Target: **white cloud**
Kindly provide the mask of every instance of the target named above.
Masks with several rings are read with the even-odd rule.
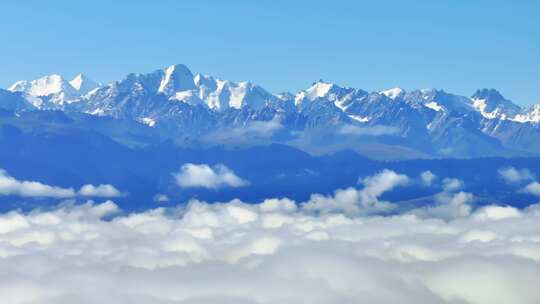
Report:
[[[437,176],[430,171],[425,171],[421,173],[420,177],[422,181],[423,184],[430,187],[437,178]]]
[[[533,174],[527,169],[519,169],[519,170],[513,167],[505,167],[507,168],[502,168],[498,170],[498,173],[501,178],[506,182],[510,184],[516,184],[524,181],[533,180],[534,178]]]
[[[403,186],[407,184],[409,180],[407,176],[402,174],[399,174],[391,170],[386,169],[375,175],[367,177],[358,182],[364,185],[363,195],[367,201],[374,200],[385,192],[389,191],[398,186]]]
[[[540,197],[540,183],[534,180],[535,178],[534,174],[530,170],[525,168],[519,169],[512,167],[506,167],[498,170],[499,175],[506,183],[515,185],[520,184],[525,182],[529,182],[526,186],[522,187],[519,191],[521,193],[525,193],[534,195]]]
[[[180,172],[173,174],[178,185],[185,188],[192,187],[198,187],[212,189],[217,189],[227,187],[240,187],[248,185],[249,182],[239,177],[231,170],[223,164],[219,164],[211,167],[205,164],[195,164],[190,163],[182,165]]]
[[[469,216],[471,214],[472,208],[470,204],[475,197],[470,193],[465,192],[451,193],[443,191],[435,196],[435,205],[431,206],[427,206],[413,210],[412,213],[425,218],[436,218],[448,220]]]
[[[487,206],[481,208],[475,212],[474,217],[475,219],[484,221],[501,220],[505,219],[518,218],[521,216],[521,212],[516,208],[509,206]]]
[[[410,179],[405,175],[399,174],[390,170],[384,170],[377,174],[360,180],[358,182],[364,186],[361,190],[352,187],[345,189],[340,189],[335,191],[333,196],[327,196],[319,194],[315,194],[311,196],[310,200],[303,204],[303,209],[325,213],[330,212],[343,212],[349,215],[366,214],[370,214],[392,210],[395,206],[392,203],[384,201],[380,201],[379,198],[382,194],[398,186],[403,186],[407,184]]]
[[[444,178],[443,181],[443,187],[444,191],[449,192],[455,191],[460,189],[464,187],[464,184],[462,180],[454,178]]]
[[[102,197],[109,198],[120,197],[124,195],[117,189],[113,186],[109,184],[104,184],[96,186],[95,186],[91,184],[87,184],[82,186],[78,193],[78,194],[82,196],[95,197]]]
[[[64,188],[47,185],[36,181],[20,181],[8,175],[6,171],[0,169],[0,195],[13,195],[25,197],[45,197],[66,198],[75,196],[75,191],[71,188]]]
[[[370,126],[366,127],[362,127],[354,125],[346,124],[341,127],[338,131],[339,134],[357,136],[375,136],[392,135],[398,133],[399,131],[397,128],[389,126],[379,125]]]
[[[505,303],[540,304],[540,245],[538,232],[540,227],[540,205],[521,210],[509,207],[487,206],[455,220],[443,221],[431,217],[421,218],[409,213],[390,216],[347,217],[333,213],[318,215],[293,207],[292,201],[285,199],[271,199],[259,204],[247,204],[239,201],[211,204],[194,200],[178,212],[169,212],[162,208],[108,218],[119,210],[113,202],[60,207],[55,210],[24,213],[14,211],[0,215],[0,292],[3,302],[12,304],[117,303],[121,304],[224,303],[355,303],[360,299],[367,303],[501,304]],[[366,187],[381,177],[372,177],[364,183]]]
[[[240,128],[233,129],[233,133],[238,137],[246,136],[263,137],[263,138],[270,137],[277,131],[283,128],[282,124],[277,120],[271,120],[269,121],[250,121],[247,125]]]
[[[164,194],[158,194],[153,197],[153,200],[158,203],[162,203],[169,202],[170,200],[168,196]]]
[[[411,211],[411,213],[424,218],[436,218],[446,220],[451,220],[469,216],[473,209],[471,205],[475,198],[472,193],[462,191],[456,192],[465,186],[462,180],[454,178],[444,178],[442,181],[442,192],[436,194],[433,198],[433,204],[429,204]],[[429,170],[421,174],[421,178],[424,184],[431,184],[436,177]]]
[[[522,192],[534,195],[540,197],[540,183],[539,183],[535,181],[530,183],[522,189]]]
[[[297,207],[295,202],[291,200],[286,198],[281,199],[277,199],[273,198],[275,199],[268,199],[264,200],[260,205],[259,203],[260,210],[263,212],[286,212],[284,213],[292,212],[297,210]]]
[[[108,184],[95,186],[90,184],[83,185],[77,193],[73,188],[64,188],[48,185],[35,181],[20,181],[11,176],[4,170],[0,169],[0,195],[14,195],[24,197],[41,197],[64,198],[71,198],[77,196],[99,197],[110,198],[119,197],[125,195],[113,186]]]
[[[283,126],[278,119],[273,119],[269,121],[251,121],[241,126],[225,130],[219,130],[204,136],[201,140],[212,143],[231,144],[247,144],[254,140],[264,140],[272,137],[275,133],[283,128]]]

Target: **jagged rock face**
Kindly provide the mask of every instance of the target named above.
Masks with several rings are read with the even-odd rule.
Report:
[[[18,92],[14,93],[6,90],[0,89],[0,106],[2,109],[11,111],[15,112],[27,110],[33,110],[37,108],[26,99],[23,93]]]
[[[273,94],[261,87],[248,82],[233,82],[219,79],[208,75],[194,74],[185,65],[175,65],[145,74],[129,74],[122,80],[106,85],[99,84],[80,74],[70,81],[65,81],[60,75],[51,75],[32,81],[18,81],[7,90],[0,91],[0,107],[14,112],[51,109],[135,121],[174,136],[178,135],[196,137],[236,128],[263,129],[263,125],[252,126],[258,122],[268,122],[273,129],[279,126],[280,134],[307,132],[313,137],[322,136],[336,136],[335,141],[375,142],[409,147],[434,156],[460,156],[503,155],[509,151],[540,153],[540,106],[523,109],[503,97],[498,91],[491,89],[478,90],[469,98],[434,89],[418,90],[408,92],[399,88],[370,93],[361,89],[341,87],[321,80],[296,94],[287,93]],[[339,132],[345,126],[354,126],[346,132]],[[384,127],[385,132],[378,132]]]

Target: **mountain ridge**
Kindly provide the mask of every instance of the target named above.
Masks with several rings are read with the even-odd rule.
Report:
[[[205,74],[198,73],[193,74],[187,66],[182,64],[175,64],[166,68],[149,73],[128,74],[124,79],[104,85],[91,80],[84,74],[80,73],[71,80],[67,81],[59,74],[47,75],[35,80],[19,80],[6,89],[13,92],[24,92],[34,97],[39,97],[64,93],[75,100],[95,89],[110,86],[116,83],[128,80],[131,76],[136,78],[162,72],[162,77],[157,92],[171,96],[175,93],[201,89],[201,87],[218,87],[223,88],[224,85],[234,85],[238,87],[248,87],[253,86],[277,99],[282,99],[279,94],[270,93],[263,88],[250,82],[244,81],[236,82],[224,80]],[[337,84],[319,80],[306,89],[300,91],[295,94],[286,92],[294,97],[296,103],[300,100],[306,98],[312,101],[317,98],[324,98],[331,94],[331,89],[344,90],[353,89],[368,94],[378,93],[387,97],[392,100],[403,98],[407,95],[418,93],[424,94],[424,98],[432,92],[438,93],[446,91],[432,88],[407,91],[398,87],[380,91],[369,92],[358,88],[343,87]],[[504,98],[500,92],[492,88],[483,88],[473,93],[469,99],[472,106],[477,108],[481,107],[473,105],[475,100],[486,100],[488,108],[498,107],[492,103],[502,104],[507,107],[513,112],[521,112],[516,114],[523,114],[521,110],[540,107],[540,104],[527,107],[522,107]],[[198,98],[205,99],[208,95],[201,91]],[[219,109],[219,106],[214,106],[207,104],[211,109]],[[240,108],[242,104],[235,103],[233,107]],[[179,73],[183,74],[183,78],[178,79]],[[81,92],[75,95],[73,90]],[[89,88],[83,90],[85,85]],[[69,84],[68,88],[63,84]]]
[[[244,141],[289,143],[307,151],[323,150],[333,152],[338,151],[344,147],[355,149],[371,144],[389,150],[405,147],[435,157],[466,157],[526,155],[540,153],[540,105],[523,108],[506,99],[496,89],[479,89],[469,98],[437,89],[427,89],[407,91],[400,88],[371,92],[357,88],[343,87],[336,84],[319,80],[306,89],[295,93],[274,94],[251,82],[233,82],[193,72],[185,65],[177,64],[150,73],[128,74],[124,79],[103,85],[92,81],[81,74],[68,82],[58,75],[50,75],[31,81],[20,81],[9,87],[8,91],[20,95],[9,97],[5,92],[0,99],[0,106],[15,111],[56,110],[132,120],[161,131],[169,137],[187,136],[206,143],[225,138],[217,133],[234,132],[246,137]]]

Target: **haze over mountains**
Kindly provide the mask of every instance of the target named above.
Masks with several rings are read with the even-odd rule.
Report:
[[[118,119],[118,125],[131,121],[147,126],[164,139],[173,139],[180,143],[208,145],[249,145],[267,143],[284,143],[315,154],[322,154],[351,149],[369,157],[387,159],[444,157],[529,156],[540,154],[540,105],[523,108],[506,99],[495,89],[480,89],[469,98],[434,89],[423,89],[408,92],[398,88],[372,93],[361,89],[344,87],[319,80],[308,88],[294,94],[289,92],[273,94],[253,83],[221,80],[208,75],[194,74],[184,65],[174,65],[148,74],[129,74],[124,79],[105,85],[93,81],[82,74],[69,81],[58,75],[51,75],[35,80],[19,81],[0,93],[0,107],[11,111],[18,117],[24,117],[29,112],[51,110]]]

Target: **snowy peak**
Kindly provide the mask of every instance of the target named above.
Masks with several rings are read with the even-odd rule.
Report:
[[[529,122],[536,123],[540,123],[540,104],[536,104],[526,109],[522,110],[522,112],[511,119],[517,122],[525,123]]]
[[[259,110],[269,106],[293,112],[314,111],[319,114],[341,112],[362,117],[372,116],[389,107],[401,111],[405,104],[415,110],[419,110],[426,119],[432,119],[434,112],[449,113],[456,115],[471,115],[477,118],[509,120],[517,122],[533,122],[540,123],[540,106],[523,109],[506,99],[495,89],[482,89],[475,92],[470,98],[448,93],[442,90],[432,89],[416,90],[408,92],[398,87],[386,90],[369,93],[360,89],[345,87],[321,80],[315,82],[308,88],[297,93],[272,94],[261,87],[249,82],[238,82],[228,81],[202,74],[193,74],[186,65],[176,64],[147,74],[130,74],[123,80],[104,86],[91,80],[83,74],[79,74],[70,81],[66,81],[62,76],[55,74],[31,81],[19,81],[9,87],[10,91],[23,92],[26,100],[38,109],[77,109],[84,108],[86,112],[93,113],[96,108],[105,113],[109,110],[112,114],[117,99],[130,98],[137,101],[136,106],[145,109],[158,104],[152,98],[162,94],[174,104],[165,105],[175,107],[174,102],[204,107],[215,112],[223,112],[229,109],[240,109],[247,108]],[[70,103],[75,103],[71,108],[66,108]]]
[[[85,81],[85,76],[82,74],[78,74],[76,77],[69,82],[72,87],[78,91],[80,90],[83,85]]]
[[[88,93],[97,91],[102,85],[90,79],[83,74],[79,74],[69,81],[57,74],[52,74],[35,80],[29,81],[23,80],[15,83],[7,89],[13,92],[20,92],[24,93],[24,98],[37,109],[45,110],[56,109],[65,109],[67,105],[83,100]]]
[[[261,109],[272,101],[279,99],[261,87],[248,82],[235,82],[218,79],[208,75],[196,74],[194,77],[194,82],[198,90],[199,98],[203,100],[210,109],[218,111],[222,111],[228,108],[240,109],[247,106],[253,109]]]
[[[483,116],[486,118],[491,119],[497,118],[506,119],[514,116],[521,112],[522,109],[518,106],[514,104],[509,100],[505,99],[497,90],[493,89],[482,89],[476,91],[471,98],[473,107]]]
[[[436,112],[449,113],[456,113],[467,114],[475,111],[471,105],[471,101],[469,98],[457,95],[447,93],[443,90],[433,89],[424,89],[412,91],[409,93],[403,94],[403,99],[409,104],[416,108],[427,108]]]
[[[224,81],[218,80],[211,76],[207,75],[200,74],[196,74],[194,77],[194,83],[197,88],[198,88],[199,92],[199,98],[203,99],[204,100],[208,98],[211,94],[215,93],[218,89],[218,87],[222,88],[223,86]]]
[[[80,73],[72,79],[69,83],[74,90],[75,90],[81,95],[87,94],[89,92],[101,86],[102,85],[90,79],[85,75],[81,73]]]
[[[66,81],[63,77],[57,74],[52,74],[35,80],[29,81],[23,80],[15,83],[7,89],[13,92],[22,92],[26,94],[26,98],[30,103],[39,108],[62,108],[66,103],[70,103],[76,101],[82,96],[102,85],[91,80],[84,75],[80,74],[70,81]]]
[[[8,91],[15,92],[24,92],[27,88],[29,85],[28,81],[24,80],[21,80],[16,82],[7,88]]]
[[[15,92],[23,92],[36,97],[47,96],[53,94],[57,94],[64,93],[71,96],[76,92],[71,85],[62,78],[62,76],[56,74],[52,74],[29,82],[27,81],[19,81],[12,85],[8,90]]]
[[[180,64],[169,66],[169,67],[163,70],[164,74],[160,83],[158,91],[160,93],[164,93],[169,96],[173,95],[177,92],[192,90],[196,88],[194,81],[194,77],[191,71],[184,65]]]
[[[336,86],[332,83],[325,82],[322,80],[313,83],[308,89],[301,91],[295,95],[295,105],[300,105],[306,100],[310,101],[314,101],[317,99],[322,98],[329,97],[330,93],[333,91]]]
[[[240,109],[247,106],[254,109],[259,109],[265,106],[273,97],[272,95],[260,87],[247,82],[241,82],[237,83],[233,82],[218,80],[217,83],[217,87],[216,91],[209,95],[207,101],[210,108],[223,109],[228,107],[231,108]]]
[[[178,64],[147,73],[129,74],[124,79],[102,86],[80,74],[68,82],[59,75],[49,75],[33,81],[19,81],[8,88],[19,93],[0,91],[0,107],[15,112],[42,110],[61,110],[70,113],[85,113],[139,122],[164,132],[169,136],[202,136],[214,132],[217,128],[225,130],[240,128],[261,128],[259,122],[278,121],[284,131],[279,133],[279,140],[288,140],[305,131],[308,136],[305,142],[317,149],[318,143],[334,142],[341,143],[344,128],[351,127],[355,137],[364,144],[372,142],[385,145],[397,143],[412,151],[425,155],[466,157],[484,155],[478,149],[490,155],[510,151],[535,151],[540,154],[540,138],[540,104],[523,110],[493,89],[479,90],[471,97],[453,94],[437,89],[430,89],[406,91],[400,88],[369,92],[357,88],[345,87],[321,80],[296,93],[272,94],[254,83],[229,81],[202,74],[193,74],[186,66]],[[385,135],[384,139],[378,140],[379,128]]]
[[[335,85],[331,83],[325,82],[321,80],[317,82],[313,83],[311,87],[304,91],[305,92],[304,97],[310,100],[313,100],[327,96]]]
[[[216,90],[217,86],[217,82],[215,78],[211,76],[207,75],[199,74],[199,73],[194,76],[194,83],[199,89],[203,88],[207,90]]]
[[[389,90],[380,91],[379,94],[384,95],[389,98],[393,100],[398,99],[396,98],[401,97],[406,93],[403,89],[396,87],[397,88],[387,89]]]
[[[375,95],[381,97],[378,93],[370,94],[364,90],[347,87],[341,87],[335,84],[326,82],[321,80],[314,83],[307,89],[299,92],[295,97],[294,102],[295,106],[298,106],[302,108],[311,104],[310,102],[320,101],[328,106],[333,104],[336,107],[345,112],[353,105],[363,101],[369,96]],[[333,111],[330,107],[329,110]]]
[[[506,101],[506,99],[502,96],[500,92],[494,89],[489,89],[483,88],[485,89],[480,89],[475,92],[472,97],[474,99],[483,99],[493,101],[493,102],[497,102]]]

